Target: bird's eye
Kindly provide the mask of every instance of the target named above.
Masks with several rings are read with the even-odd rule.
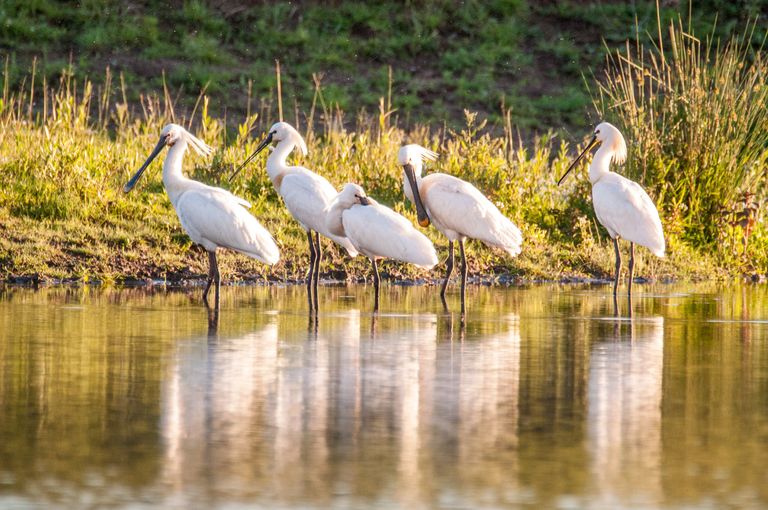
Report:
[[[600,130],[596,130],[594,134],[596,135],[600,134]]]
[[[273,135],[277,133],[276,130],[274,130],[272,131],[268,134]]]

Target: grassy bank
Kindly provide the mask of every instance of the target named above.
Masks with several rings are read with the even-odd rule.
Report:
[[[109,281],[149,278],[180,280],[205,274],[205,255],[184,234],[162,186],[159,163],[154,164],[136,192],[125,196],[122,186],[151,150],[163,125],[171,121],[187,124],[187,120],[176,118],[170,99],[144,98],[139,109],[120,102],[101,104],[89,85],[64,79],[54,89],[46,89],[44,110],[29,110],[30,89],[6,96],[0,122],[0,271],[4,277],[36,274],[42,279],[70,278]],[[310,156],[294,160],[327,176],[336,186],[349,182],[363,183],[369,194],[415,220],[412,209],[402,198],[401,171],[396,162],[397,149],[404,141],[421,143],[438,151],[442,157],[429,169],[451,173],[478,184],[523,230],[526,246],[521,256],[513,260],[470,242],[471,272],[477,275],[501,275],[529,280],[609,276],[612,265],[612,247],[592,215],[588,183],[582,177],[557,188],[556,179],[565,169],[573,151],[551,136],[539,137],[531,147],[522,146],[510,125],[499,137],[482,132],[484,121],[467,112],[464,129],[455,132],[417,128],[408,132],[389,124],[385,109],[377,118],[359,117],[354,132],[335,128],[332,111],[325,112],[328,121],[323,131],[306,133]],[[228,130],[222,120],[209,117],[206,98],[202,98],[193,124],[197,135],[218,149],[208,161],[189,153],[184,168],[191,177],[228,188],[253,202],[252,212],[278,240],[283,259],[271,269],[235,253],[221,256],[221,266],[226,279],[296,280],[303,276],[308,258],[303,231],[288,215],[269,182],[261,158],[230,185],[225,179],[257,144],[265,121],[252,117]],[[673,235],[669,239],[669,256],[661,261],[640,250],[638,274],[661,278],[704,278],[725,274],[716,257],[695,250]],[[327,242],[325,270],[333,278],[357,279],[369,273],[366,259],[349,260]],[[430,273],[388,262],[382,271],[394,278],[438,278],[440,268]],[[432,227],[427,232],[445,257],[445,241]]]
[[[273,233],[281,249],[282,261],[271,269],[237,254],[223,254],[220,264],[226,280],[294,281],[303,278],[308,259],[304,233],[288,215],[266,175],[262,157],[230,183],[226,179],[258,143],[267,127],[279,117],[279,105],[265,100],[258,112],[247,109],[241,118],[213,116],[210,98],[202,93],[190,107],[179,110],[168,87],[159,95],[133,94],[124,76],[107,72],[97,86],[66,68],[56,83],[34,71],[18,84],[6,63],[0,107],[0,277],[36,275],[40,278],[118,281],[148,278],[175,281],[203,276],[207,260],[184,234],[162,186],[159,162],[153,165],[135,193],[124,195],[121,187],[145,159],[166,122],[182,123],[217,150],[208,160],[188,153],[184,168],[192,178],[228,188],[253,203],[252,213]],[[640,38],[621,52],[612,53],[598,87],[592,91],[595,109],[622,128],[629,138],[630,157],[627,167],[619,170],[642,182],[658,203],[667,239],[668,257],[659,260],[640,248],[636,274],[661,279],[703,279],[764,274],[768,265],[768,235],[759,211],[766,198],[764,165],[768,162],[766,59],[754,47],[755,27],[721,47],[707,40],[705,45],[679,23],[671,23],[666,47],[658,25],[659,39],[647,49]],[[522,228],[525,240],[523,253],[514,260],[472,242],[469,247],[472,274],[520,281],[607,277],[613,272],[613,246],[593,214],[589,184],[582,171],[559,187],[555,184],[577,149],[551,132],[521,141],[511,108],[502,108],[494,129],[489,129],[487,116],[464,110],[460,128],[402,124],[395,115],[397,96],[390,80],[386,96],[378,98],[378,113],[350,116],[328,99],[328,90],[316,80],[309,106],[294,120],[286,107],[285,119],[297,123],[309,146],[309,156],[292,160],[325,175],[336,187],[350,181],[362,184],[370,195],[414,220],[413,208],[404,202],[397,150],[404,143],[419,143],[439,152],[440,158],[426,170],[445,172],[473,182]],[[357,280],[368,274],[368,262],[361,257],[351,261],[327,241],[324,270],[331,278]],[[383,273],[388,277],[426,280],[440,276],[442,267],[427,273],[400,264],[385,263]],[[427,232],[444,258],[446,241],[431,227]]]

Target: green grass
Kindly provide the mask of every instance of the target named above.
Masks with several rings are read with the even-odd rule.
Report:
[[[205,275],[207,258],[185,235],[162,187],[159,162],[152,165],[136,191],[126,196],[121,187],[146,158],[163,126],[172,120],[187,125],[190,120],[177,117],[171,98],[145,97],[140,104],[113,102],[103,90],[100,97],[89,82],[79,83],[70,76],[44,91],[31,76],[25,83],[36,83],[35,95],[45,98],[42,109],[29,109],[30,88],[5,92],[0,120],[0,273],[7,276],[37,274],[42,278],[117,281],[136,278],[183,279]],[[323,119],[318,130],[305,131],[310,155],[292,159],[328,177],[337,187],[347,182],[361,183],[372,196],[415,221],[414,209],[402,197],[402,171],[396,163],[397,150],[405,141],[420,143],[441,153],[440,159],[428,169],[451,173],[474,183],[523,229],[525,240],[523,254],[513,260],[472,241],[468,246],[471,274],[515,277],[526,280],[609,276],[614,262],[611,244],[592,214],[588,184],[584,179],[572,179],[566,188],[555,184],[573,156],[567,145],[550,133],[522,145],[508,118],[501,135],[492,134],[479,114],[465,112],[464,127],[458,130],[431,129],[420,125],[407,131],[393,123],[384,99],[379,116],[358,116],[355,130],[340,129],[339,117],[344,114],[318,102],[317,110],[306,115]],[[235,253],[223,253],[220,264],[226,279],[293,280],[303,278],[308,258],[303,230],[287,213],[267,177],[261,158],[229,184],[226,177],[253,150],[275,114],[274,106],[239,122],[212,117],[207,96],[199,100],[193,125],[195,134],[218,149],[209,160],[188,153],[184,170],[193,178],[229,189],[253,202],[252,213],[273,233],[281,249],[282,260],[272,269]],[[638,274],[662,278],[709,278],[738,273],[738,268],[724,268],[718,255],[695,250],[674,232],[669,239],[669,256],[661,261],[639,249]],[[369,275],[368,261],[361,257],[351,260],[327,241],[323,272],[335,278],[359,279]],[[385,263],[382,272],[390,278],[439,278],[442,266],[429,273],[399,263]],[[426,231],[444,259],[446,242],[433,227]]]
[[[740,240],[734,241],[732,229],[741,221],[756,221],[760,203],[765,199],[765,168],[768,163],[768,63],[763,52],[752,45],[757,26],[749,24],[742,34],[725,41],[716,40],[713,33],[701,40],[678,20],[659,33],[668,35],[648,47],[638,40],[609,56],[609,63],[595,95],[596,107],[605,117],[616,123],[631,142],[627,170],[628,174],[646,184],[657,198],[664,217],[666,230],[702,248],[734,253],[740,252]],[[748,262],[752,267],[766,267],[768,244],[764,229],[758,228],[750,238],[754,253]]]
[[[91,0],[84,2],[55,2],[48,0],[7,0],[0,5],[0,56],[9,55],[11,84],[17,88],[29,73],[34,58],[38,59],[38,71],[54,82],[63,66],[71,61],[76,78],[100,76],[107,65],[130,79],[129,100],[139,101],[139,91],[158,90],[163,87],[163,74],[179,109],[191,110],[196,92],[205,84],[220,117],[226,113],[244,116],[248,107],[248,82],[252,82],[252,97],[275,97],[274,60],[281,60],[286,109],[293,112],[295,99],[299,112],[308,110],[314,93],[313,73],[322,74],[328,102],[354,114],[361,109],[376,111],[379,97],[387,92],[387,68],[394,68],[394,107],[404,127],[424,122],[447,122],[450,127],[461,128],[465,107],[496,123],[502,121],[501,103],[512,108],[516,126],[529,132],[545,133],[551,128],[583,128],[592,123],[590,97],[582,86],[582,73],[603,65],[603,41],[613,50],[635,35],[636,25],[644,42],[656,31],[655,2],[490,0],[404,2],[334,2],[332,9],[325,2],[205,2],[197,0],[179,2]],[[717,34],[723,36],[753,16],[764,22],[766,15],[759,0],[732,3],[719,0],[696,1],[689,20],[700,34],[712,26],[718,13]],[[664,24],[687,7],[662,4],[660,15]]]
[[[395,160],[398,148],[407,140],[433,148],[442,155],[429,169],[455,174],[475,184],[524,230],[524,253],[514,260],[470,242],[471,271],[476,274],[516,276],[527,280],[610,275],[613,263],[612,246],[591,209],[589,183],[583,177],[555,186],[576,148],[546,127],[548,122],[577,126],[585,120],[577,113],[591,99],[581,80],[568,81],[585,63],[604,56],[601,47],[564,40],[555,29],[576,22],[583,36],[601,32],[608,48],[633,32],[639,41],[607,61],[595,92],[596,109],[623,128],[630,143],[630,161],[624,172],[645,184],[660,206],[669,248],[667,259],[657,260],[640,249],[638,274],[666,278],[708,278],[765,272],[768,262],[768,236],[760,217],[745,227],[753,204],[764,203],[766,68],[755,30],[740,42],[704,53],[674,24],[680,56],[694,48],[699,53],[658,67],[651,58],[655,49],[632,52],[661,32],[655,23],[673,19],[671,10],[640,6],[636,12],[619,3],[542,6],[522,2],[470,2],[457,11],[450,2],[430,2],[382,22],[388,3],[355,7],[343,1],[332,11],[307,3],[301,10],[286,4],[250,7],[232,16],[197,1],[172,11],[151,9],[154,4],[86,3],[78,10],[42,1],[0,5],[1,41],[16,49],[6,60],[0,110],[0,270],[4,275],[38,274],[44,277],[113,280],[132,278],[181,279],[205,273],[205,257],[186,237],[164,192],[156,163],[135,193],[124,195],[121,187],[144,160],[166,122],[183,123],[217,150],[209,161],[188,154],[184,171],[203,182],[228,187],[254,204],[252,212],[276,236],[284,259],[271,269],[236,254],[223,255],[221,266],[228,278],[301,279],[307,262],[304,234],[287,213],[268,180],[260,159],[230,184],[225,180],[279,115],[272,56],[281,54],[284,116],[304,133],[311,153],[298,162],[326,176],[335,186],[358,181],[373,197],[413,219],[413,210],[402,198],[401,170]],[[127,68],[116,74],[109,68],[96,83],[83,77],[83,71],[98,62],[107,47],[119,58],[152,55],[159,94],[146,94],[140,70]],[[349,260],[328,243],[324,269],[337,278],[358,278],[368,274],[366,260]],[[386,264],[384,272],[394,278],[437,277],[399,264]],[[65,65],[54,49],[66,39],[78,49],[77,59]],[[34,48],[52,52],[25,72],[19,60]],[[526,75],[512,68],[538,66],[543,55],[558,66]],[[667,88],[650,95],[644,81],[664,79]],[[432,228],[427,232],[445,257],[445,240]],[[195,25],[195,32],[162,30],[170,21],[182,27]],[[519,130],[535,123],[539,134],[520,137]],[[732,114],[738,111],[748,129],[740,129]],[[206,87],[198,98],[182,92]],[[566,139],[580,139],[581,130],[573,130]],[[632,82],[637,68],[648,76]],[[184,54],[195,55],[190,62],[176,60]],[[695,145],[684,133],[700,134]],[[693,16],[692,27],[705,18]],[[531,39],[536,22],[540,34]],[[744,190],[756,196],[742,199]]]

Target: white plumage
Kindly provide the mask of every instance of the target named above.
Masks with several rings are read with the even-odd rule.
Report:
[[[357,250],[365,255],[371,260],[374,271],[374,280],[376,296],[376,308],[378,308],[378,297],[379,277],[376,261],[381,258],[389,258],[413,264],[426,269],[434,267],[439,262],[432,242],[415,228],[405,217],[367,197],[363,188],[355,184],[347,184],[330,205],[326,213],[327,228],[330,232],[348,238]]]
[[[419,219],[420,223],[425,227],[431,221],[434,225],[449,241],[449,254],[447,275],[441,290],[441,296],[444,300],[445,290],[453,268],[453,242],[459,242],[462,258],[462,309],[464,302],[466,275],[466,262],[464,256],[463,241],[467,238],[477,239],[489,246],[505,250],[511,257],[521,253],[522,235],[518,227],[510,220],[472,184],[456,177],[442,173],[435,173],[422,177],[421,174],[424,160],[434,161],[438,154],[414,143],[401,147],[398,154],[398,163],[404,167],[404,193],[409,200],[415,204],[418,212],[422,205],[424,210]]]
[[[267,136],[241,166],[243,167],[274,141],[278,143],[267,160],[267,172],[276,190],[283,200],[289,212],[300,224],[307,233],[310,255],[310,266],[307,282],[311,307],[317,309],[317,290],[321,252],[319,235],[329,238],[341,246],[353,257],[357,256],[357,251],[350,241],[344,237],[335,235],[326,229],[325,212],[337,192],[327,179],[303,167],[297,166],[289,166],[286,161],[289,154],[297,147],[306,155],[307,151],[306,143],[296,129],[286,122],[278,122],[271,127]],[[311,295],[314,288],[314,301]]]
[[[620,175],[610,171],[610,162],[620,164],[625,161],[627,154],[626,142],[618,129],[610,123],[604,122],[596,127],[592,138],[585,148],[560,179],[559,184],[585,155],[595,146],[600,145],[589,168],[589,179],[592,185],[593,206],[598,220],[607,230],[614,243],[616,262],[616,272],[614,286],[614,295],[616,295],[620,276],[621,258],[617,240],[622,237],[630,242],[629,283],[628,290],[631,294],[634,264],[634,244],[642,245],[661,258],[665,255],[665,241],[661,221],[657,210],[652,200],[640,185]]]
[[[279,259],[279,250],[272,237],[253,216],[243,208],[250,207],[250,203],[223,189],[206,185],[185,177],[182,172],[183,157],[189,145],[201,155],[208,155],[213,151],[209,146],[178,125],[170,124],[162,130],[160,140],[147,160],[126,185],[124,191],[129,193],[151,162],[166,145],[171,147],[163,165],[163,181],[170,200],[176,211],[183,228],[194,242],[203,246],[209,254],[209,278],[202,297],[207,302],[207,295],[212,283],[216,281],[216,303],[218,304],[220,279],[215,254],[216,248],[229,248],[268,264],[275,264]]]
[[[434,173],[420,179],[419,191],[428,216],[437,229],[451,241],[456,241],[467,238],[478,239],[489,246],[505,250],[511,257],[521,253],[522,235],[517,226],[500,212],[498,208],[470,183],[450,175],[441,173]],[[412,201],[412,191],[406,187],[406,196]]]
[[[193,189],[183,193],[174,205],[183,228],[194,242],[201,245],[208,251],[212,251],[219,247],[231,249],[268,264],[276,264],[279,260],[278,248],[271,236],[258,221],[244,207],[251,207],[250,203],[218,188],[208,187],[205,189]]]
[[[640,185],[614,172],[609,172],[593,184],[592,191],[594,209],[599,222],[606,228],[612,238],[619,237],[647,248],[658,257],[665,257],[665,240],[659,214],[652,200]]]

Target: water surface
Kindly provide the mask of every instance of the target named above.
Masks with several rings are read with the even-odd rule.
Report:
[[[199,291],[5,288],[0,295],[0,507],[129,507],[474,508],[523,507],[603,508],[756,507],[768,504],[768,291],[762,286],[638,286],[630,317],[624,300],[616,318],[608,286],[547,286],[524,288],[469,288],[467,318],[443,310],[434,287],[384,287],[380,314],[372,316],[371,287],[321,287],[318,321],[308,319],[304,288],[225,287],[218,318],[199,305]],[[449,306],[459,308],[454,295]]]

